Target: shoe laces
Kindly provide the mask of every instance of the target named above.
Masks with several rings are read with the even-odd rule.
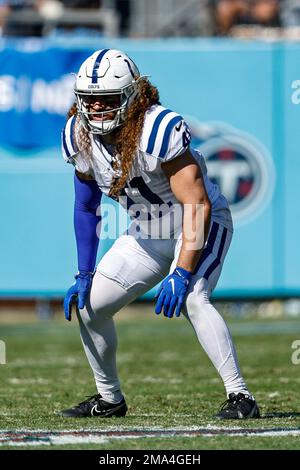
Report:
[[[83,401],[79,403],[76,407],[81,407],[82,405],[86,405],[90,403],[91,402],[99,402],[99,400],[101,397],[101,395],[99,394],[94,394],[96,395],[89,396]]]
[[[250,399],[250,396],[239,393],[238,394],[230,393],[228,399],[226,399],[221,405],[221,411],[225,409],[225,408],[231,410],[235,409],[239,403],[245,399]]]

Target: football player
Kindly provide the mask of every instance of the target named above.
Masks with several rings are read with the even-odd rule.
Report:
[[[72,305],[77,307],[82,342],[95,378],[98,393],[75,406],[59,412],[63,417],[110,416],[125,416],[127,409],[116,368],[117,341],[113,317],[120,309],[162,281],[156,300],[155,312],[170,319],[183,313],[194,329],[198,339],[223,381],[228,398],[217,415],[221,419],[259,418],[259,409],[241,374],[234,346],[227,325],[210,301],[210,296],[218,281],[233,232],[231,216],[228,204],[218,187],[209,180],[203,156],[190,147],[190,131],[183,117],[160,104],[158,90],[141,74],[133,61],[123,51],[104,49],[95,52],[83,62],[77,75],[74,89],[76,102],[69,112],[69,118],[62,133],[62,148],[64,159],[74,165],[75,204],[74,221],[78,258],[78,270],[74,283],[65,295],[64,306],[66,319],[71,321]],[[95,271],[100,216],[98,210],[102,193],[118,201],[127,209],[133,222],[102,258]]]

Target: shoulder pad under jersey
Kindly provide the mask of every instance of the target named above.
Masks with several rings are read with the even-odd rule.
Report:
[[[76,165],[75,157],[79,150],[76,142],[75,135],[75,130],[76,114],[68,119],[67,123],[62,131],[62,151],[63,157],[66,162],[71,164]]]
[[[187,124],[182,116],[174,112],[159,105],[153,106],[146,112],[142,134],[140,142],[140,150],[143,152],[153,156],[164,162],[171,160],[180,155],[186,150],[190,143],[190,131]]]

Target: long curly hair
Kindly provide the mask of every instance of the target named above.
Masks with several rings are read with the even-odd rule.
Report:
[[[113,180],[110,188],[109,195],[114,198],[118,198],[128,179],[129,173],[138,150],[139,144],[144,122],[145,113],[150,107],[156,104],[160,104],[159,99],[159,93],[157,88],[149,82],[148,78],[141,78],[138,83],[138,95],[128,109],[126,115],[125,120],[123,125],[115,130],[115,141],[116,145],[115,152],[115,157],[112,164],[114,170],[118,175]],[[92,148],[90,136],[88,132],[84,127],[80,119],[75,102],[68,112],[68,117],[78,114],[75,125],[75,136],[78,147],[86,159],[92,159]]]

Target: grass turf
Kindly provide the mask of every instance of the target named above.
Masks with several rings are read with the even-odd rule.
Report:
[[[0,366],[1,377],[0,430],[65,430],[88,429],[92,430],[149,428],[155,426],[160,428],[217,426],[234,429],[238,427],[245,429],[300,429],[299,367],[291,363],[292,341],[300,338],[300,327],[298,321],[236,321],[229,324],[233,334],[243,372],[249,387],[256,397],[260,405],[263,419],[244,421],[215,421],[214,416],[225,397],[222,383],[197,341],[193,331],[184,318],[170,320],[154,314],[152,306],[137,305],[128,308],[124,316],[121,312],[116,322],[119,340],[118,355],[118,369],[129,410],[126,417],[101,420],[96,418],[78,419],[65,419],[55,416],[54,411],[76,404],[87,396],[96,393],[93,378],[82,349],[76,320],[70,324],[60,319],[13,324],[2,324],[0,315],[0,338],[6,342],[7,364]],[[299,437],[289,436],[224,436],[201,436],[145,437],[126,439],[109,438],[102,444],[90,444],[50,446],[30,446],[26,448],[94,449],[300,449]],[[1,445],[0,449],[15,448]]]

